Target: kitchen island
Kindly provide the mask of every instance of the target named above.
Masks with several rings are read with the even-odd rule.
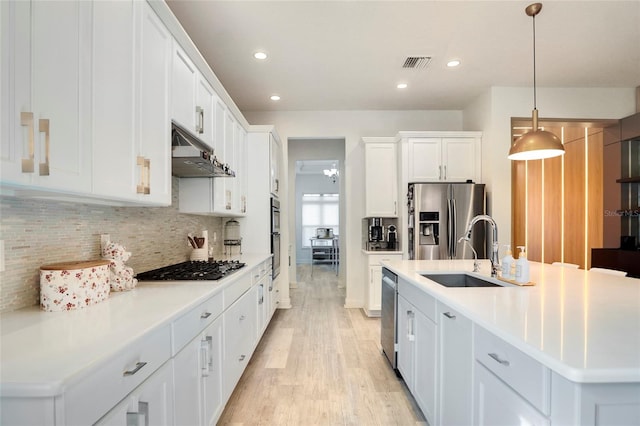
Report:
[[[132,291],[111,293],[106,301],[76,311],[44,312],[36,306],[1,315],[0,423],[16,425],[25,424],[92,424],[99,420],[105,424],[120,423],[140,406],[146,404],[146,419],[153,424],[175,424],[180,424],[209,423],[219,416],[270,319],[277,302],[271,295],[271,254],[238,257],[246,266],[225,278],[215,281],[173,281],[141,282]],[[207,386],[207,401],[200,401],[200,392]],[[183,417],[182,412],[197,419]]]
[[[523,287],[506,284],[502,287],[460,288],[445,287],[420,275],[424,273],[467,272],[473,270],[472,261],[392,261],[383,265],[399,276],[399,296],[406,292],[405,299],[413,316],[408,320],[411,345],[420,347],[415,341],[415,311],[425,311],[438,335],[436,342],[442,344],[444,317],[430,313],[463,317],[469,322],[468,360],[461,362],[473,374],[466,389],[472,402],[467,419],[475,424],[499,421],[494,411],[522,403],[526,409],[515,409],[513,415],[520,417],[529,409],[533,410],[531,416],[523,416],[552,424],[627,424],[640,424],[640,280],[539,263],[531,262],[531,280],[536,286]],[[443,355],[443,347],[439,347],[436,355],[432,407],[432,423],[445,423],[446,399],[441,366],[449,362]],[[403,311],[399,308],[398,319],[399,342],[398,364],[402,358]],[[483,260],[480,275],[490,276],[490,263]],[[489,382],[496,379],[516,396],[499,389]],[[436,301],[437,309],[428,301],[421,304],[418,293]],[[500,403],[491,400],[492,394],[500,397]],[[490,346],[495,343],[489,353],[481,353]]]

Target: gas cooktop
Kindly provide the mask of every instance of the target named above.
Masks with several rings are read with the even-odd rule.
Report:
[[[137,274],[136,277],[139,281],[172,281],[195,280],[219,280],[245,266],[245,264],[238,261],[219,260],[211,262],[205,261],[187,261],[145,272]]]

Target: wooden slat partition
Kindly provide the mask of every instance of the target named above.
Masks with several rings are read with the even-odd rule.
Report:
[[[551,263],[557,261],[562,261],[563,227],[563,163],[562,157],[556,157],[544,160],[544,183],[545,181],[544,202],[545,206],[544,211],[544,258],[546,263]]]
[[[527,245],[528,256],[530,260],[551,263],[555,261],[578,264],[583,268],[590,268],[591,247],[601,247],[603,239],[603,130],[599,128],[571,127],[545,127],[545,130],[550,131],[562,138],[565,148],[565,156],[545,160],[521,161],[512,162],[512,242],[516,256],[515,245]]]
[[[565,225],[564,232],[564,262],[577,264],[584,268],[585,264],[585,222],[586,218],[585,205],[585,196],[586,192],[585,181],[585,145],[584,140],[572,138],[565,142],[564,169],[564,221]]]

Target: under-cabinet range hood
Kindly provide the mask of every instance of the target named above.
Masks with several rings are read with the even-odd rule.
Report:
[[[172,120],[172,175],[183,178],[222,177],[235,177],[235,172],[231,170],[227,164],[223,164],[214,154],[214,150],[192,133],[176,122]]]

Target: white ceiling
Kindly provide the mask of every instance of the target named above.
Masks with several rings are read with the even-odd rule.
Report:
[[[373,1],[369,0],[299,1],[269,1],[167,0],[168,4],[241,111],[283,110],[460,110],[490,86],[510,86],[531,87],[533,79],[532,48],[532,20],[523,10],[533,1]],[[620,1],[588,1],[545,0],[536,21],[537,87],[640,87],[640,0]],[[432,56],[432,61],[425,70],[401,69],[406,56]],[[259,62],[252,57],[257,49],[269,53],[267,61]],[[463,61],[459,67],[449,70],[444,64],[454,58]],[[281,100],[275,103],[268,98],[273,94],[281,95]],[[395,88],[400,81],[410,86],[403,90]]]

